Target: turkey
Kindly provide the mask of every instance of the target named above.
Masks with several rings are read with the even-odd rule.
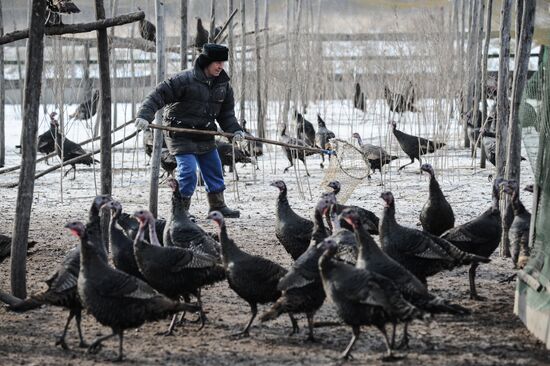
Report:
[[[271,185],[279,189],[279,194],[276,207],[275,232],[276,237],[290,255],[295,260],[307,250],[311,239],[314,223],[307,219],[301,217],[294,212],[290,206],[287,197],[287,188],[284,181],[279,180],[271,183]]]
[[[99,323],[112,329],[112,334],[97,338],[88,349],[89,354],[99,352],[103,341],[118,335],[119,339],[119,351],[117,361],[121,361],[123,357],[123,338],[124,330],[141,326],[146,321],[153,321],[163,319],[168,315],[183,311],[197,311],[197,306],[179,303],[160,294],[146,283],[139,279],[109,266],[103,255],[103,245],[100,238],[102,232],[80,222],[70,222],[65,225],[81,242],[80,248],[81,264],[78,279],[78,293],[88,312],[93,315]]]
[[[150,232],[149,237],[156,238],[154,218],[148,210],[139,210],[134,214],[140,222],[140,228],[134,242],[134,252],[139,269],[149,284],[159,292],[174,300],[179,299],[182,295],[187,303],[191,294],[197,298],[200,314],[201,328],[205,325],[206,318],[202,307],[201,288],[225,280],[224,268],[218,264],[218,257],[196,251],[192,249],[173,246],[163,247],[154,239],[149,244],[143,240],[144,232],[148,226]],[[172,335],[176,323],[176,314],[174,316],[168,330],[164,335]]]
[[[295,117],[297,121],[296,130],[298,139],[304,141],[307,145],[311,146],[315,146],[316,136],[316,132],[312,123],[305,119],[301,113],[295,111]]]
[[[80,10],[73,1],[69,0],[46,0],[46,8],[47,18],[45,24],[46,26],[59,25],[63,25],[61,18],[61,14],[65,14],[80,13]]]
[[[293,149],[289,147],[283,146],[283,150],[285,153],[290,165],[283,170],[285,174],[288,170],[288,169],[294,166],[294,160],[298,159],[302,161],[304,165],[306,172],[307,176],[311,176],[310,175],[307,168],[306,160],[306,156],[312,155],[317,153],[316,152],[310,151]],[[286,126],[287,125],[283,124],[279,127],[281,128],[280,137],[280,141],[286,144],[301,146],[305,147],[310,145],[302,140],[286,135]]]
[[[2,263],[5,259],[9,257],[11,253],[11,245],[12,239],[10,236],[6,235],[0,233],[0,263]],[[32,248],[36,245],[36,241],[28,241],[27,244],[27,250],[31,249]],[[28,253],[29,256],[32,253]]]
[[[251,309],[252,315],[244,330],[234,335],[239,336],[248,337],[250,328],[257,314],[257,305],[274,302],[281,296],[281,292],[277,287],[278,282],[287,272],[283,267],[271,261],[261,257],[248,254],[237,247],[235,243],[228,235],[223,215],[218,211],[213,211],[209,213],[208,218],[212,219],[218,226],[218,233],[222,249],[222,258],[226,277],[230,288],[249,304]],[[297,325],[291,313],[290,315],[292,321],[293,329],[296,329]]]
[[[259,157],[263,155],[263,143],[258,141],[247,140],[244,142],[244,146],[243,150],[248,157]],[[246,136],[254,136],[247,130],[246,126],[247,122],[243,119],[241,123],[242,130],[244,131]],[[256,169],[260,169],[257,167],[256,165]]]
[[[57,337],[55,345],[59,345],[64,349],[68,349],[65,339],[71,320],[75,318],[80,341],[79,347],[87,347],[82,335],[81,326],[81,315],[83,307],[78,294],[77,285],[79,275],[81,248],[78,246],[69,251],[66,255],[63,261],[52,275],[45,281],[48,287],[45,291],[38,294],[33,295],[29,298],[7,308],[16,312],[25,312],[39,307],[44,304],[56,306],[65,308],[69,310],[69,314],[62,335]],[[93,202],[89,214],[90,227],[94,230],[100,230],[100,220],[99,213],[101,207],[111,200],[106,196],[97,196]],[[103,250],[98,251],[98,255],[103,261],[107,262],[107,252],[102,248]]]
[[[526,209],[519,198],[519,186],[515,180],[504,181],[503,188],[504,193],[511,195],[511,205],[513,209],[514,218],[509,230],[509,235],[512,258],[514,268],[523,269],[530,255],[529,238],[531,215]]]
[[[391,280],[379,274],[364,269],[360,269],[334,259],[337,249],[336,243],[329,238],[319,245],[325,249],[319,260],[319,267],[323,285],[326,295],[336,307],[337,313],[347,325],[352,326],[353,336],[349,344],[343,353],[342,358],[348,359],[354,345],[360,334],[360,327],[364,325],[374,326],[383,333],[387,350],[387,358],[392,359],[392,343],[388,338],[385,327],[388,323],[393,324],[404,322],[409,322],[415,319],[422,319],[426,316],[424,312],[405,300],[396,286]]]
[[[362,92],[360,84],[358,82],[355,84],[354,101],[354,108],[361,110],[362,112],[366,112],[366,98],[363,92]]]
[[[140,279],[146,281],[139,269],[134,255],[133,240],[126,235],[122,229],[117,226],[119,220],[122,212],[122,207],[120,202],[112,200],[105,205],[111,212],[111,217],[109,227],[109,239],[111,247],[113,264],[114,264],[115,268]]]
[[[175,156],[170,153],[168,149],[162,149],[161,154],[160,164],[163,170],[164,170],[168,177],[174,177],[174,172],[177,168],[177,162]]]
[[[97,108],[99,100],[99,90],[95,89],[90,99],[87,100],[80,104],[75,111],[68,116],[72,119],[81,120],[87,120],[94,116],[97,112]]]
[[[416,136],[410,135],[398,130],[395,122],[391,122],[393,133],[402,149],[408,156],[411,160],[411,162],[402,166],[398,169],[399,171],[409,165],[414,163],[414,159],[418,160],[422,165],[421,156],[429,153],[433,153],[435,150],[443,148],[446,144],[442,142],[436,142]]]
[[[332,226],[332,234],[330,235],[330,239],[334,240],[338,247],[336,258],[350,264],[355,265],[357,261],[358,251],[358,246],[353,232],[345,228],[341,227],[341,221],[345,222],[349,225],[343,218],[339,217],[336,208],[336,204],[331,204],[329,211],[330,218]],[[354,211],[358,212],[356,207]],[[344,211],[348,209],[343,209]]]
[[[415,100],[415,89],[411,81],[409,85],[406,96],[401,94],[393,92],[386,86],[384,86],[384,97],[389,107],[392,112],[402,113],[408,111],[414,112],[418,112],[418,109],[414,106]]]
[[[122,228],[125,234],[133,241],[137,235],[139,228],[139,221],[132,215],[122,212],[119,216],[117,220],[118,225]],[[156,219],[155,223],[157,235],[157,239],[158,239],[161,245],[164,245],[163,240],[163,234],[166,223],[166,219]],[[145,234],[145,240],[150,242],[149,233],[148,230]]]
[[[194,45],[196,49],[200,52],[202,51],[202,47],[209,41],[209,34],[208,30],[205,29],[202,23],[202,21],[200,17],[196,17],[197,21],[197,33],[195,37]]]
[[[154,24],[153,24],[149,21],[145,19],[141,19],[139,22],[139,32],[142,39],[152,42],[156,42],[156,28]]]
[[[237,146],[233,147],[231,143],[222,142],[221,140],[216,142],[218,154],[221,160],[223,173],[225,174],[225,171],[224,167],[227,166],[229,167],[229,172],[232,173],[234,169],[233,166],[233,155],[235,163],[252,163],[253,161],[246,153]],[[239,181],[238,175],[235,170],[236,178]]]
[[[423,284],[427,284],[427,277],[432,276],[443,270],[450,270],[460,265],[475,264],[482,262],[486,263],[490,261],[487,257],[471,254],[456,247],[448,241],[425,232],[399,225],[395,218],[395,204],[393,194],[389,192],[383,192],[380,197],[385,201],[385,205],[382,219],[380,223],[380,239],[383,249],[387,254],[414,274]]]
[[[335,209],[335,214],[340,215],[343,209],[352,207],[357,209],[360,215],[362,221],[366,228],[371,234],[378,235],[379,218],[372,212],[366,209],[356,206],[350,206],[342,205],[337,203]],[[334,194],[337,196],[341,189],[341,185],[339,181],[332,181],[327,185],[333,189]],[[352,227],[344,220],[340,220],[340,224],[344,229],[352,230]],[[326,218],[327,218],[328,225],[332,228],[331,221],[327,214]]]
[[[496,166],[496,133],[488,131],[484,128],[480,128],[479,133],[482,137],[482,142],[485,153],[488,161],[494,166]],[[520,156],[521,161],[525,161],[526,157]]]
[[[358,132],[354,132],[352,137],[357,139],[359,145],[364,155],[367,159],[369,163],[370,169],[372,169],[373,173],[377,170],[382,174],[381,169],[384,165],[388,164],[392,161],[399,158],[399,157],[390,154],[382,147],[366,143],[363,143],[362,139]],[[369,179],[370,179],[370,174],[368,175]]]
[[[494,180],[492,188],[492,203],[491,207],[475,219],[449,230],[442,234],[441,237],[450,242],[462,251],[475,255],[488,258],[498,246],[500,242],[502,232],[501,219],[499,205],[500,187],[504,180],[501,177]],[[482,300],[485,299],[477,294],[475,283],[476,270],[479,264],[478,262],[472,262],[469,271],[470,293],[470,298],[476,300]]]
[[[186,208],[183,204],[178,182],[174,179],[170,178],[168,184],[172,190],[172,195],[171,216],[166,225],[164,231],[164,245],[169,246],[175,246],[192,250],[199,253],[203,253],[216,258],[220,256],[221,250],[220,245],[207,233],[198,225],[191,220]]]
[[[59,131],[59,126],[58,122],[55,118],[54,115],[51,119],[51,123],[55,124],[56,136],[56,146],[55,146],[57,155],[62,158],[63,162],[74,159],[75,158],[82,157],[82,158],[70,164],[72,169],[68,169],[63,176],[67,176],[70,171],[73,170],[73,179],[77,178],[76,177],[76,164],[81,164],[89,166],[99,161],[96,160],[90,155],[78,144],[70,140],[62,135]]]
[[[429,192],[429,196],[420,214],[420,220],[423,230],[431,234],[438,236],[449,229],[454,227],[455,220],[453,211],[451,206],[443,194],[436,178],[433,167],[429,164],[423,164],[420,169],[426,172],[430,175]]]
[[[336,137],[332,131],[328,130],[324,121],[318,113],[317,118],[318,124],[318,128],[315,141],[321,149],[327,149],[329,144],[329,140]],[[325,158],[323,153],[322,156],[322,163],[320,164],[321,168],[324,168],[324,162]]]
[[[342,216],[353,228],[356,240],[359,245],[359,252],[356,267],[368,270],[387,277],[392,280],[405,299],[420,309],[432,314],[439,313],[446,313],[458,315],[462,315],[469,314],[469,310],[459,305],[452,304],[443,299],[429,293],[427,287],[423,284],[409,271],[399,263],[391,258],[381,250],[368,232],[363,227],[360,223],[359,215],[355,209],[352,208],[343,210]],[[408,336],[405,324],[405,331],[401,346],[406,347],[408,344]]]
[[[39,135],[37,143],[37,151],[43,154],[47,155],[55,151],[55,138],[57,126],[55,123],[50,122],[50,128],[46,131],[40,135]],[[56,112],[52,112],[50,115],[50,120],[55,121]],[[49,165],[47,158],[46,160],[46,164]]]
[[[323,251],[315,245],[320,243],[328,236],[328,232],[324,226],[323,215],[334,201],[334,197],[329,195],[324,195],[317,204],[315,211],[315,226],[313,231],[312,240],[307,250],[295,261],[286,275],[279,280],[278,289],[282,291],[281,296],[270,309],[263,314],[259,319],[263,322],[275,319],[284,313],[296,314],[305,313],[307,318],[309,332],[307,340],[311,342],[315,340],[313,332],[313,318],[316,312],[322,305],[326,296],[325,295],[319,273],[318,264],[318,260]]]

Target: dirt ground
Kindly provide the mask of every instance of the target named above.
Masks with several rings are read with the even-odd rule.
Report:
[[[317,343],[306,343],[306,321],[301,319],[301,334],[290,336],[290,322],[286,316],[265,324],[254,323],[250,338],[236,340],[230,336],[245,325],[249,316],[249,307],[223,282],[203,292],[209,322],[203,330],[197,332],[198,324],[188,323],[180,327],[173,337],[155,335],[168,327],[169,320],[146,324],[139,329],[127,331],[124,345],[127,364],[248,365],[302,364],[313,365],[340,364],[339,356],[350,340],[351,330],[345,326],[320,327],[315,330]],[[436,316],[430,324],[414,323],[410,329],[411,350],[397,353],[405,358],[394,364],[405,365],[537,365],[550,364],[550,357],[544,346],[533,337],[513,313],[515,283],[498,283],[512,273],[511,261],[494,253],[491,263],[480,267],[477,276],[478,292],[488,300],[480,302],[468,299],[467,267],[437,275],[429,280],[430,289],[438,295],[472,309],[472,315],[463,317]],[[322,189],[319,185],[323,176],[317,157],[310,160],[310,197],[304,178],[305,199],[300,196],[294,173],[282,174],[285,162],[277,148],[277,159],[265,160],[254,184],[251,167],[240,168],[239,203],[235,199],[236,191],[229,174],[227,197],[229,204],[242,210],[242,219],[228,221],[229,234],[239,246],[250,253],[259,254],[286,266],[291,265],[291,259],[274,237],[274,209],[277,193],[269,184],[272,179],[283,178],[288,182],[290,203],[300,215],[310,217],[315,201]],[[27,262],[28,293],[38,292],[45,287],[43,281],[62,259],[66,251],[76,245],[76,240],[62,227],[69,219],[85,219],[94,194],[92,168],[80,167],[75,180],[63,179],[63,201],[60,197],[60,175],[55,173],[36,180],[30,238],[38,242]],[[107,341],[99,355],[89,355],[79,348],[74,324],[70,329],[68,339],[70,350],[66,351],[54,346],[54,335],[61,332],[68,312],[58,308],[45,307],[23,314],[14,314],[0,308],[0,364],[83,365],[108,362],[116,357],[117,341]],[[491,170],[473,170],[466,149],[451,148],[446,152],[445,163],[437,171],[441,185],[455,211],[457,225],[478,215],[490,205],[490,187],[487,178]],[[397,216],[401,223],[414,227],[428,192],[427,175],[418,175],[416,162],[398,175],[397,168],[408,160],[402,159],[391,164],[384,187],[380,186],[380,176],[375,175],[370,183],[365,180],[356,190],[349,201],[381,214],[383,204],[378,195],[384,190],[392,190],[396,198]],[[122,202],[124,210],[130,212],[148,205],[148,179],[142,152],[139,152],[139,164],[114,170],[114,197]],[[381,357],[385,349],[381,334],[375,329],[364,327],[349,364],[382,364]],[[2,189],[0,204],[0,232],[10,233],[17,191],[13,189]],[[111,330],[99,325],[89,314],[82,319],[85,337],[88,341]],[[204,219],[207,209],[203,193],[200,189],[192,204],[192,210],[208,230],[213,230],[213,224]],[[159,215],[165,217],[169,215],[170,192],[166,186],[160,188]],[[326,302],[316,316],[316,321],[333,321],[337,319],[331,304]],[[9,260],[0,265],[0,289],[9,290]],[[528,164],[522,164],[524,183],[530,183],[532,175]],[[17,180],[16,172],[0,176],[0,184]],[[527,193],[523,196],[524,203],[530,208],[531,195]],[[132,161],[133,150],[127,148],[125,160]],[[120,149],[114,156],[115,166],[120,166]],[[10,154],[11,162],[17,162],[17,155]],[[37,170],[45,169],[42,162]]]

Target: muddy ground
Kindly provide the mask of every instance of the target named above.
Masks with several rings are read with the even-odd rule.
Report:
[[[204,291],[204,303],[210,320],[204,329],[197,331],[198,325],[191,323],[181,326],[173,337],[155,335],[167,328],[169,320],[146,324],[139,329],[127,331],[125,339],[125,364],[252,365],[298,364],[325,365],[340,364],[339,356],[349,341],[351,333],[347,326],[322,327],[315,330],[317,343],[306,343],[305,319],[300,320],[301,334],[290,336],[290,322],[286,316],[265,324],[255,323],[248,339],[234,339],[231,334],[242,328],[248,320],[249,308],[224,282]],[[437,275],[429,280],[430,289],[438,295],[472,309],[472,315],[463,317],[436,316],[430,324],[414,323],[410,329],[411,337],[410,351],[397,353],[404,358],[394,363],[405,365],[537,365],[550,364],[550,357],[544,346],[533,337],[513,313],[515,283],[498,283],[512,273],[511,261],[494,253],[491,263],[478,268],[478,292],[488,300],[479,302],[468,299],[467,267]],[[274,208],[277,192],[268,182],[276,178],[285,178],[289,187],[289,201],[301,216],[310,216],[321,189],[320,184],[323,174],[317,158],[310,159],[312,197],[304,178],[305,199],[299,194],[294,173],[282,174],[285,162],[277,149],[276,167],[273,151],[270,160],[266,157],[254,184],[251,167],[240,168],[239,203],[235,199],[235,187],[229,174],[227,197],[229,204],[242,210],[242,219],[228,221],[229,235],[246,251],[267,257],[285,266],[291,265],[291,259],[274,237]],[[76,240],[62,227],[69,219],[86,219],[87,210],[95,194],[93,169],[80,166],[75,180],[63,179],[63,201],[60,196],[60,173],[51,174],[36,181],[30,238],[38,242],[27,262],[28,293],[38,292],[45,287],[43,281],[62,259],[66,251],[76,245]],[[0,364],[83,365],[108,362],[116,357],[117,341],[107,341],[102,351],[95,355],[87,355],[84,349],[79,349],[74,325],[70,327],[67,352],[54,345],[54,335],[61,333],[67,314],[64,309],[44,307],[24,314],[14,314],[0,308]],[[454,209],[458,224],[468,221],[486,209],[490,202],[490,184],[486,180],[491,171],[473,169],[466,149],[449,148],[443,160],[430,160],[440,165],[437,171],[441,185]],[[398,174],[397,167],[408,160],[402,159],[392,163],[385,177],[385,187],[380,186],[380,177],[375,174],[371,182],[365,181],[356,189],[349,202],[363,206],[381,215],[380,191],[391,189],[396,197],[398,221],[414,228],[418,221],[418,214],[428,195],[427,175],[418,175],[416,163]],[[148,178],[142,151],[134,156],[134,150],[126,148],[126,168],[120,169],[120,150],[115,154],[114,195],[129,213],[148,204]],[[360,340],[356,344],[352,364],[380,364],[385,347],[380,332],[364,326]],[[11,232],[17,190],[3,188],[0,202],[0,232]],[[86,339],[91,340],[110,331],[96,322],[91,315],[84,315],[83,326]],[[204,193],[200,190],[193,202],[192,210],[208,230],[213,230],[213,224],[203,219],[206,212]],[[163,185],[160,190],[159,214],[165,217],[169,214],[170,191]],[[316,321],[336,321],[332,305],[327,302],[317,314]],[[9,290],[9,260],[0,265],[0,289]],[[0,184],[17,180],[16,172],[0,176]],[[532,176],[528,163],[523,165],[524,182],[528,184]],[[530,208],[531,194],[523,195],[524,203]],[[7,161],[16,162],[18,158],[13,152]],[[137,157],[138,164],[131,166],[132,157]],[[37,170],[45,169],[45,165],[40,163]]]

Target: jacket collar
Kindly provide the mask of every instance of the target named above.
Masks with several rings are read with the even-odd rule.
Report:
[[[204,83],[208,83],[208,79],[203,71],[195,61],[195,63],[193,69],[193,74],[195,78],[199,81]],[[223,69],[219,76],[214,78],[213,81],[214,84],[226,82],[227,82],[231,79]]]

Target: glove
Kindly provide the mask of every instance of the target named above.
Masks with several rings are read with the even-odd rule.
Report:
[[[142,118],[137,117],[135,120],[135,128],[139,131],[144,130],[149,126],[149,122],[146,120]]]
[[[240,130],[235,132],[234,131],[233,140],[233,141],[238,142],[240,142],[244,140],[245,135],[244,131]]]

